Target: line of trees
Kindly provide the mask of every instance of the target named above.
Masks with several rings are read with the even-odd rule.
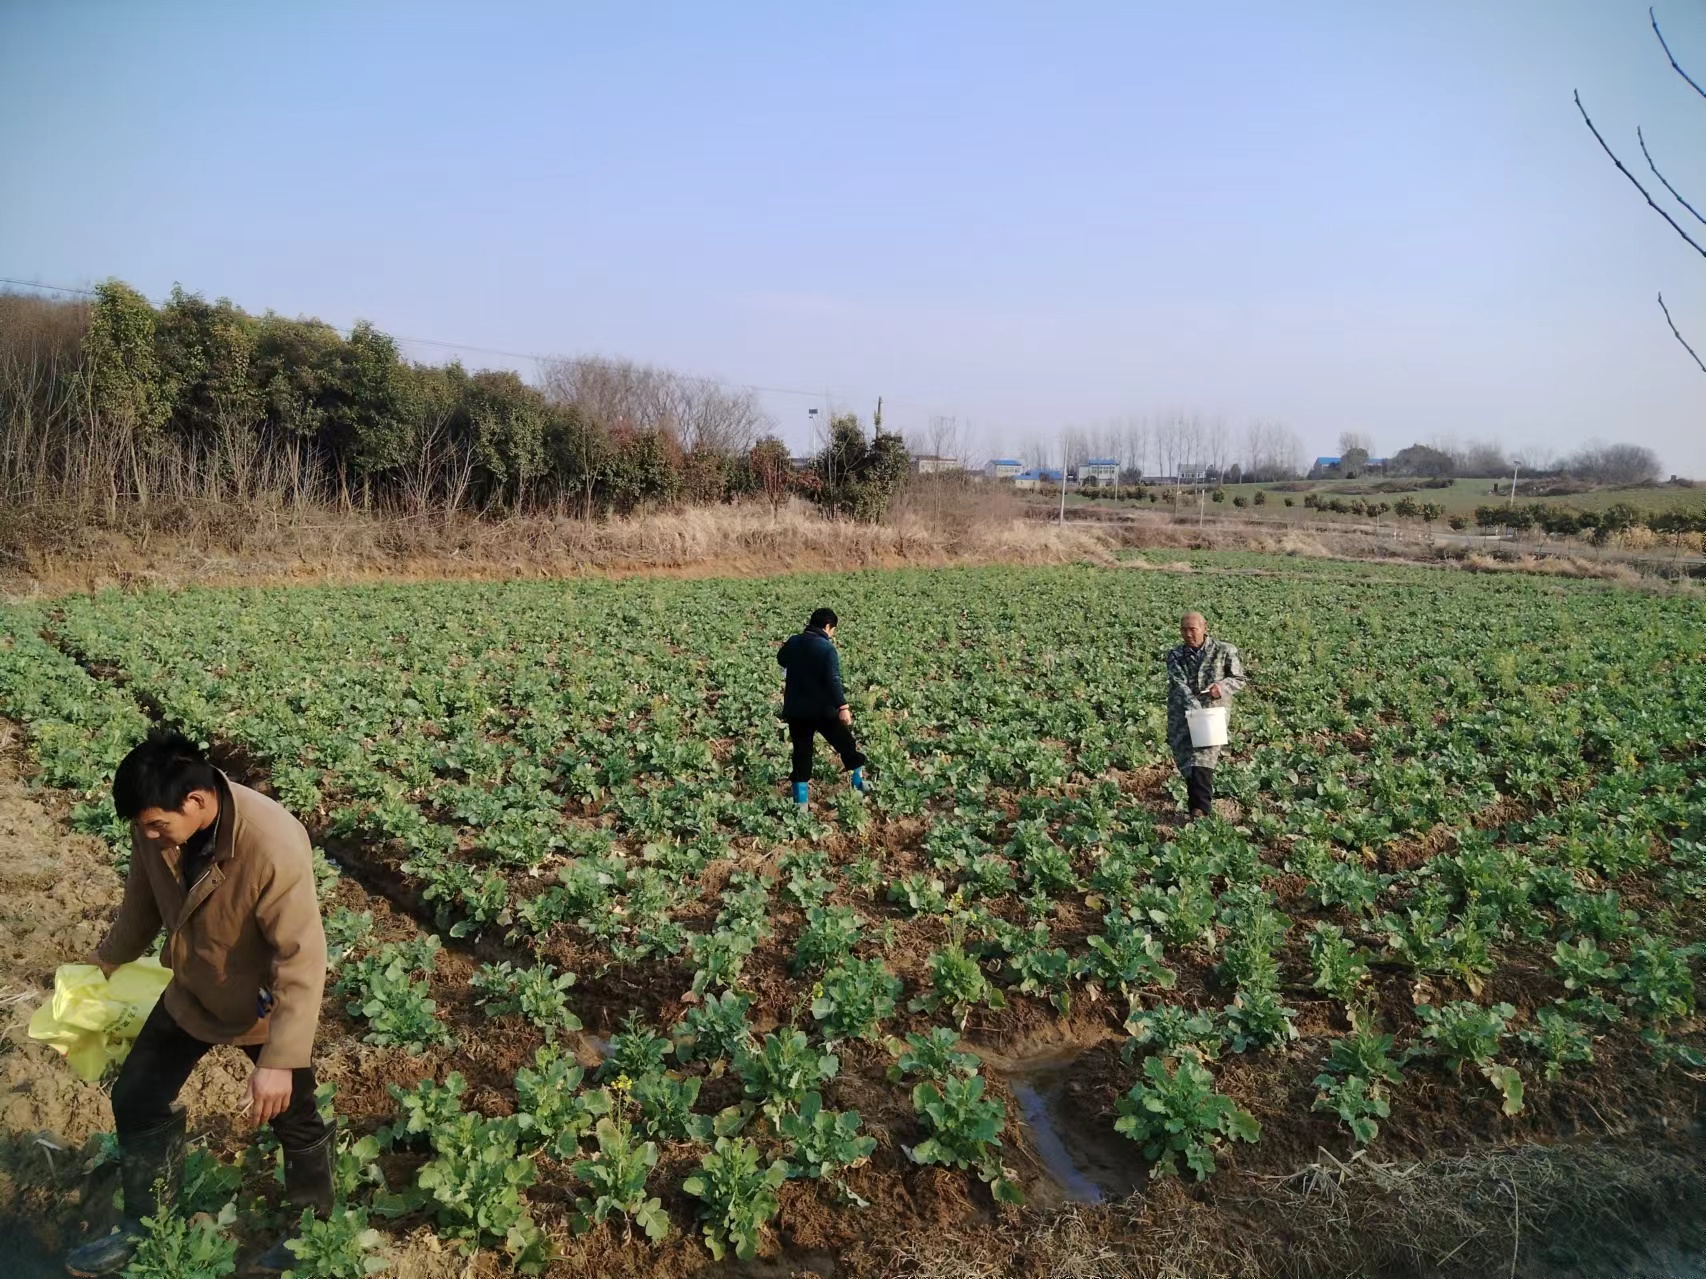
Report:
[[[1304,451],[1298,434],[1283,423],[1265,419],[1253,420],[1238,432],[1221,416],[1176,412],[1156,415],[1134,415],[1089,428],[1068,427],[1056,441],[1038,437],[1020,455],[1035,467],[1064,465],[1069,471],[1094,458],[1114,459],[1121,465],[1121,485],[1145,476],[1177,476],[1183,467],[1204,466],[1210,478],[1230,477],[1235,471],[1241,481],[1270,482],[1296,478],[1302,474]]]
[[[776,504],[800,492],[851,518],[880,518],[906,474],[905,448],[879,426],[869,438],[854,415],[838,416],[817,465],[798,473],[754,393],[630,362],[580,358],[545,361],[535,384],[510,371],[418,363],[405,358],[394,339],[363,321],[346,334],[318,320],[249,314],[226,300],[211,302],[179,288],[158,308],[123,282],[109,281],[86,303],[0,293],[0,499],[13,506],[60,501],[90,512],[165,499],[278,500],[297,506],[357,506],[388,511],[570,511],[589,516],[655,505],[704,504],[763,497]]]

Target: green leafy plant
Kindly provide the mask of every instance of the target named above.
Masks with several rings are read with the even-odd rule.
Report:
[[[605,1223],[613,1214],[623,1219],[626,1239],[631,1240],[633,1227],[637,1225],[653,1243],[667,1236],[670,1222],[659,1197],[646,1197],[646,1181],[657,1163],[658,1151],[655,1143],[635,1141],[626,1123],[606,1117],[599,1120],[596,1129],[597,1155],[574,1163],[573,1172],[585,1185],[589,1193],[575,1199],[573,1225],[580,1234]]]
[[[1591,1063],[1594,1059],[1592,1031],[1590,1027],[1573,1019],[1558,1007],[1544,1007],[1536,1013],[1536,1028],[1519,1032],[1518,1039],[1526,1046],[1537,1052],[1544,1063],[1544,1077],[1549,1081],[1560,1080],[1567,1065]]]
[[[404,1144],[427,1140],[434,1130],[448,1123],[462,1113],[460,1099],[466,1090],[466,1081],[460,1073],[452,1071],[441,1085],[429,1079],[423,1080],[412,1089],[406,1090],[396,1085],[389,1085],[390,1095],[398,1102],[401,1113],[398,1121],[383,1130],[387,1144],[400,1142]]]
[[[1177,974],[1164,963],[1164,949],[1160,941],[1146,928],[1141,927],[1123,912],[1113,912],[1104,917],[1103,932],[1087,938],[1086,945],[1090,953],[1084,970],[1105,987],[1129,996],[1138,989],[1148,987],[1168,990],[1176,986]]]
[[[125,1279],[220,1279],[235,1272],[236,1242],[222,1233],[221,1224],[205,1215],[189,1218],[167,1213],[155,1218],[143,1218],[144,1233],[136,1251],[123,1273]]]
[[[630,1096],[639,1109],[641,1125],[649,1136],[666,1141],[707,1141],[713,1133],[713,1118],[692,1112],[704,1082],[698,1077],[678,1078],[659,1072],[633,1081]]]
[[[322,1219],[310,1209],[304,1210],[297,1224],[297,1235],[285,1245],[294,1258],[287,1273],[293,1279],[361,1279],[387,1271],[392,1264],[384,1252],[384,1238],[380,1231],[369,1226],[366,1213],[358,1208],[340,1208]]]
[[[1185,947],[1193,945],[1213,946],[1215,939],[1214,930],[1217,908],[1212,886],[1206,878],[1193,875],[1162,888],[1151,886],[1140,890],[1133,898],[1133,909],[1154,926],[1168,947]]]
[[[1131,1038],[1121,1049],[1126,1062],[1132,1060],[1137,1048],[1170,1057],[1186,1054],[1206,1061],[1216,1058],[1226,1043],[1226,1031],[1218,1026],[1211,1010],[1194,1010],[1175,1005],[1161,1005],[1152,1009],[1134,1009],[1126,1021],[1126,1029]]]
[[[843,1039],[875,1039],[882,1022],[894,1013],[902,984],[888,971],[880,957],[865,961],[848,959],[825,975],[818,987],[814,988],[811,1010],[830,1042]]]
[[[550,1036],[581,1029],[581,1022],[568,1008],[566,991],[577,981],[574,972],[559,973],[549,964],[517,969],[507,961],[495,965],[487,963],[474,973],[472,984],[489,1016],[520,1015]]]
[[[888,900],[902,904],[913,915],[940,914],[947,912],[948,902],[943,881],[923,874],[913,874],[894,881],[888,890]]]
[[[983,1004],[993,1009],[1005,1008],[1005,1001],[999,989],[991,984],[976,961],[959,944],[952,944],[930,956],[931,988],[910,1002],[909,1006],[913,1011],[947,1008],[964,1028],[973,1007]]]
[[[622,1075],[632,1079],[663,1071],[664,1058],[673,1051],[671,1040],[655,1034],[640,1019],[638,1013],[630,1013],[621,1030],[610,1037],[608,1049],[597,1069],[597,1078],[603,1081]]]
[[[742,1079],[747,1096],[761,1101],[765,1114],[774,1119],[799,1105],[806,1095],[837,1075],[840,1065],[837,1055],[815,1051],[802,1031],[788,1029],[766,1035],[756,1049],[746,1049],[737,1054],[735,1069]]]
[[[720,996],[711,995],[689,1009],[684,1018],[672,1031],[675,1055],[680,1062],[731,1060],[753,1040],[747,1016],[753,998],[730,991]]]
[[[533,1222],[523,1195],[537,1177],[534,1160],[518,1151],[524,1127],[517,1116],[495,1119],[465,1112],[433,1132],[432,1143],[436,1155],[416,1173],[416,1194],[432,1209],[440,1234],[461,1243],[468,1252],[479,1246],[500,1246],[509,1254],[513,1267],[522,1273],[540,1273],[550,1258],[549,1244]]]
[[[693,992],[698,994],[717,989],[731,989],[738,984],[747,958],[753,953],[758,940],[755,931],[740,927],[720,927],[710,933],[691,937],[690,948],[694,966]]]
[[[1495,1057],[1515,1010],[1509,1003],[1486,1008],[1464,1001],[1445,1005],[1437,1009],[1429,1005],[1417,1005],[1416,1012],[1424,1027],[1422,1035],[1431,1053],[1442,1058],[1449,1069],[1459,1074],[1465,1064],[1474,1064],[1503,1097],[1503,1110],[1506,1115],[1520,1114],[1523,1104],[1523,1083],[1519,1072],[1513,1067],[1496,1062]]]
[[[839,964],[850,956],[866,924],[857,912],[848,907],[818,906],[806,910],[806,925],[797,941],[793,966],[796,973],[821,971]]]
[[[985,1081],[981,1075],[951,1074],[941,1081],[926,1080],[913,1088],[912,1103],[928,1136],[906,1152],[914,1162],[974,1170],[990,1187],[997,1202],[1022,1204],[1024,1195],[1006,1175],[998,1159],[1005,1116],[1001,1103],[984,1097]]]
[[[683,1183],[684,1192],[703,1201],[700,1213],[706,1244],[714,1260],[720,1261],[731,1251],[740,1261],[752,1261],[761,1242],[764,1225],[778,1210],[777,1190],[788,1177],[789,1167],[783,1160],[764,1165],[757,1147],[747,1139],[721,1137],[701,1161],[700,1171],[689,1176]]]
[[[1689,963],[1695,952],[1691,947],[1678,947],[1661,937],[1651,936],[1637,943],[1631,950],[1627,976],[1622,986],[1638,1010],[1657,1024],[1692,1015],[1695,1007],[1695,990]]]
[[[1626,972],[1623,966],[1612,962],[1608,954],[1597,947],[1589,937],[1580,937],[1573,943],[1561,941],[1557,943],[1554,954],[1554,964],[1562,977],[1565,988],[1570,991],[1589,990],[1615,984]]]
[[[1071,1000],[1070,980],[1076,967],[1064,948],[1049,946],[1050,937],[1046,925],[1038,923],[1027,931],[1021,931],[1014,939],[1007,962],[1007,977],[1023,993],[1047,996],[1059,1012],[1065,1015],[1070,1014]]]
[[[1354,1000],[1368,979],[1369,974],[1366,953],[1349,941],[1341,928],[1325,923],[1317,923],[1310,934],[1310,956],[1315,975],[1314,988],[1322,990],[1347,1003]]]
[[[1334,1113],[1345,1123],[1357,1145],[1367,1145],[1378,1136],[1377,1120],[1387,1118],[1390,1112],[1386,1094],[1387,1086],[1401,1079],[1400,1067],[1391,1055],[1394,1037],[1381,1032],[1369,1013],[1352,1010],[1352,1034],[1332,1041],[1326,1070],[1313,1081],[1319,1092],[1312,1109]]]
[[[893,1083],[911,1077],[922,1077],[939,1083],[954,1075],[968,1075],[978,1073],[982,1060],[974,1053],[957,1050],[958,1037],[952,1028],[937,1027],[924,1034],[910,1033],[903,1040],[891,1039],[886,1046],[897,1059],[887,1073]]]
[[[580,1138],[591,1129],[599,1118],[612,1112],[612,1100],[605,1090],[584,1089],[584,1071],[552,1044],[536,1050],[533,1066],[518,1070],[515,1084],[523,1145],[548,1147],[558,1158],[569,1158],[578,1152]]]
[[[1320,1090],[1313,1106],[1314,1111],[1326,1111],[1336,1114],[1349,1130],[1356,1144],[1362,1146],[1373,1142],[1380,1131],[1376,1120],[1388,1118],[1390,1107],[1382,1089],[1364,1076],[1352,1075],[1340,1078],[1330,1074],[1321,1074],[1315,1080],[1316,1087]]]
[[[1231,1032],[1231,1047],[1234,1052],[1240,1053],[1252,1048],[1258,1049],[1276,1046],[1295,1040],[1299,1035],[1294,1022],[1295,1010],[1285,1006],[1273,989],[1266,987],[1250,987],[1241,989],[1224,1011],[1227,1024]]]
[[[1227,1097],[1215,1090],[1212,1074],[1193,1057],[1183,1056],[1170,1066],[1168,1058],[1153,1056],[1144,1059],[1143,1077],[1117,1104],[1116,1132],[1143,1144],[1145,1156],[1154,1162],[1157,1176],[1178,1175],[1180,1159],[1202,1181],[1215,1170],[1217,1150],[1223,1140],[1258,1141],[1261,1124]]]
[[[411,979],[410,972],[432,969],[438,939],[430,937],[428,946],[390,945],[345,965],[338,984],[339,989],[355,994],[346,1007],[349,1015],[365,1018],[371,1026],[364,1041],[380,1046],[400,1046],[413,1055],[450,1042],[449,1028],[438,1018],[436,1002],[429,997],[427,982]]]
[[[241,1188],[243,1174],[239,1167],[221,1160],[204,1146],[194,1145],[186,1151],[182,1171],[182,1178],[176,1211],[187,1217],[203,1213],[217,1215],[235,1200]]]
[[[1402,1077],[1400,1063],[1391,1055],[1395,1041],[1393,1035],[1382,1033],[1372,1014],[1354,1010],[1351,1015],[1352,1034],[1331,1041],[1327,1066],[1330,1073],[1343,1077],[1358,1076],[1380,1085],[1398,1083]]]
[[[365,945],[373,930],[374,919],[372,911],[354,912],[342,907],[335,907],[324,915],[324,928],[328,949],[328,965],[335,968],[342,963],[345,957]]]
[[[860,1117],[857,1111],[835,1112],[823,1110],[820,1095],[812,1091],[803,1099],[797,1113],[783,1115],[777,1123],[779,1135],[789,1143],[788,1156],[789,1177],[831,1179],[845,1193],[849,1193],[837,1174],[864,1163],[875,1149],[876,1139],[860,1135]]]

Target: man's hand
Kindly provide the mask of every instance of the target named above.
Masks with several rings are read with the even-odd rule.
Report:
[[[1217,683],[1210,686],[1205,695],[1211,700],[1219,700],[1222,695],[1221,686]]]
[[[106,962],[97,955],[90,958],[87,962],[99,968],[102,972],[104,977],[110,978],[119,965]]]
[[[246,1106],[251,1120],[257,1127],[270,1121],[283,1113],[290,1103],[293,1089],[293,1076],[291,1070],[261,1067],[257,1065],[252,1071],[248,1085]]]
[[[838,719],[841,724],[845,726],[851,726],[853,719],[852,713],[850,707],[843,705],[838,712]]]

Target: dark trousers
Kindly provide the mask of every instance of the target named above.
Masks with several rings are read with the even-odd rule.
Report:
[[[791,782],[809,782],[812,773],[814,750],[814,735],[820,734],[838,753],[844,769],[849,771],[863,767],[867,758],[859,751],[851,728],[832,716],[820,719],[800,720],[789,720],[788,725],[792,746],[792,761]]]
[[[1189,812],[1193,815],[1207,816],[1212,814],[1214,770],[1200,767],[1193,767],[1184,773],[1187,789]]]
[[[156,1004],[137,1037],[114,1085],[111,1098],[117,1132],[121,1145],[128,1135],[148,1132],[171,1120],[173,1102],[199,1061],[212,1048],[181,1029],[161,1003]],[[288,1107],[270,1123],[284,1148],[297,1151],[314,1145],[326,1132],[315,1102],[316,1080],[311,1066],[293,1070],[292,1096]],[[241,1049],[254,1062],[260,1054],[260,1045]]]

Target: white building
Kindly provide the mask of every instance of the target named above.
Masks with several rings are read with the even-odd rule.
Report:
[[[1025,469],[1024,463],[1017,459],[990,459],[984,469],[984,473],[987,478],[999,480],[1004,479],[1013,479],[1020,475]]]
[[[911,462],[913,472],[920,475],[956,472],[962,469],[958,458],[936,455],[912,455]]]
[[[1089,459],[1078,466],[1076,474],[1076,482],[1081,485],[1092,480],[1099,486],[1112,487],[1117,483],[1121,468],[1116,458]]]

